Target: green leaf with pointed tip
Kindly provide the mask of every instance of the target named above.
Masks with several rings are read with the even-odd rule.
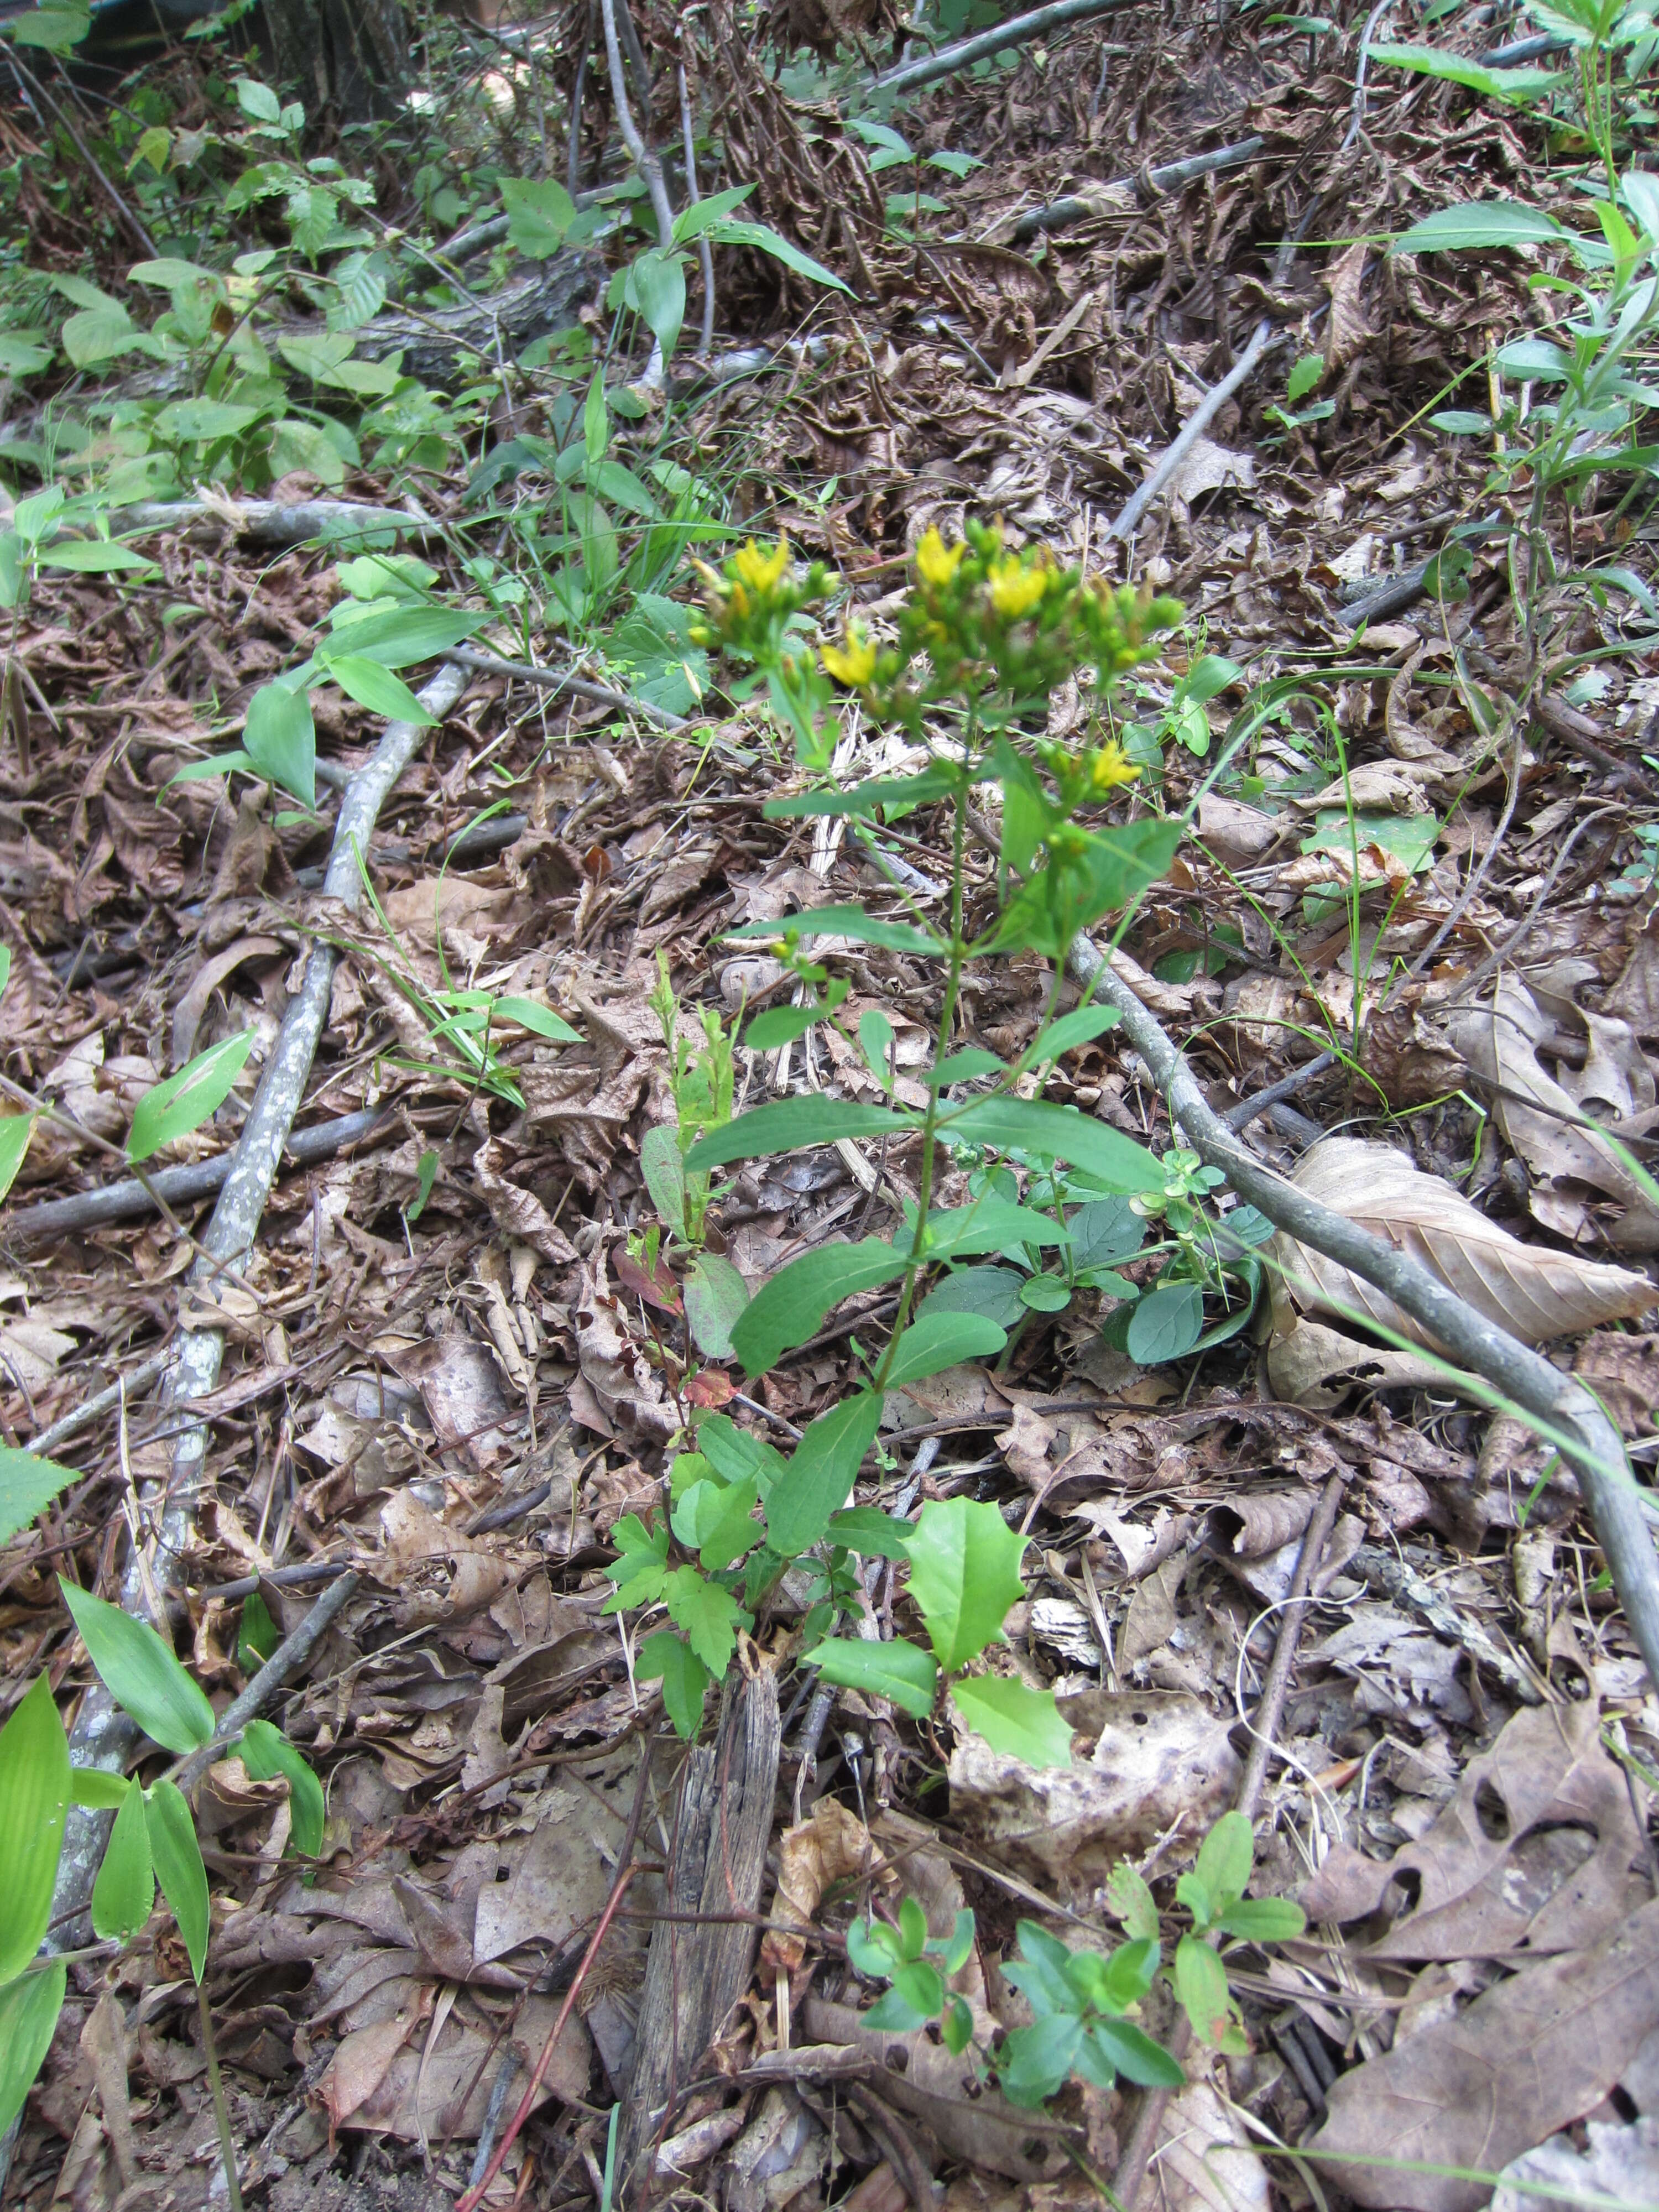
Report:
[[[1030,2027],[1014,2029],[1006,2037],[996,2063],[1001,2088],[1011,2102],[1025,2108],[1038,2108],[1060,2090],[1069,2076],[1084,2033],[1081,2021],[1073,2014],[1061,2012],[1039,2019]]]
[[[315,1858],[322,1850],[325,1822],[325,1802],[321,1783],[295,1746],[275,1726],[261,1718],[249,1722],[241,1740],[240,1758],[250,1778],[256,1780],[274,1780],[279,1774],[289,1781],[290,1801],[290,1838],[295,1851]]]
[[[1263,1944],[1292,1940],[1305,1932],[1306,1920],[1301,1907],[1287,1898],[1238,1899],[1218,1917],[1215,1924],[1222,1933],[1254,1943]]]
[[[617,1521],[611,1534],[621,1556],[605,1571],[617,1588],[601,1609],[607,1613],[651,1605],[661,1598],[666,1577],[669,1529],[660,1523],[650,1529],[636,1515],[627,1515]]]
[[[8,1194],[27,1153],[32,1135],[34,1117],[28,1114],[0,1116],[0,1200]]]
[[[686,1157],[685,1167],[696,1173],[738,1160],[771,1155],[805,1146],[829,1144],[845,1139],[902,1135],[921,1126],[921,1116],[853,1101],[831,1099],[817,1094],[805,1094],[771,1102],[751,1110],[698,1139]],[[1158,1188],[1162,1188],[1162,1170],[1158,1170]]]
[[[910,1594],[921,1613],[939,1666],[952,1674],[999,1638],[1006,1612],[1024,1595],[1018,1570],[1027,1541],[1007,1526],[996,1505],[958,1497],[926,1504],[907,1547],[911,1564]]]
[[[886,1698],[917,1719],[924,1717],[932,1711],[939,1673],[933,1656],[904,1639],[877,1642],[831,1638],[805,1654],[802,1663],[817,1668],[827,1682]]]
[[[76,1804],[94,1810],[118,1810],[134,1784],[127,1776],[98,1767],[70,1766],[70,1800]]]
[[[0,1446],[0,1544],[27,1526],[71,1483],[80,1479],[76,1471],[13,1446]]]
[[[648,1638],[641,1647],[635,1663],[635,1675],[641,1680],[661,1680],[665,1707],[678,1734],[685,1741],[692,1741],[701,1726],[706,1692],[715,1679],[683,1638],[663,1630]]]
[[[125,1148],[131,1162],[138,1163],[205,1122],[228,1097],[254,1042],[254,1032],[250,1030],[226,1038],[191,1060],[186,1066],[143,1095],[135,1110]]]
[[[1121,1921],[1128,1935],[1133,1939],[1157,1942],[1159,1936],[1159,1917],[1154,1898],[1142,1875],[1126,1861],[1115,1867],[1106,1881],[1107,1908]]]
[[[70,1771],[67,1741],[46,1674],[38,1676],[0,1730],[0,1869],[3,1869],[3,1887],[0,1889],[0,1985],[22,1972],[37,1953],[49,1925],[70,1790]]]
[[[832,1516],[851,1493],[860,1465],[879,1428],[884,1402],[880,1392],[865,1390],[842,1401],[809,1425],[767,1499],[768,1540],[784,1556],[796,1556],[821,1540]]]
[[[898,923],[872,916],[861,906],[842,905],[806,910],[771,921],[759,921],[741,925],[726,933],[726,940],[777,939],[793,935],[807,942],[817,938],[838,937],[927,957],[943,957],[949,950],[945,941],[908,923]]]
[[[750,1620],[727,1590],[692,1567],[676,1568],[667,1577],[663,1592],[671,1620],[685,1632],[693,1651],[716,1679],[723,1674],[736,1646],[736,1630],[750,1626]]]
[[[1254,1858],[1253,1826],[1246,1814],[1236,1809],[1222,1814],[1205,1838],[1198,1853],[1194,1871],[1215,1907],[1224,1908],[1239,1899],[1248,1884]]]
[[[1437,210],[1419,221],[1395,240],[1389,249],[1390,255],[1500,247],[1571,241],[1571,234],[1542,210],[1520,199],[1466,202]]]
[[[864,1555],[902,1560],[908,1557],[905,1547],[915,1529],[912,1523],[882,1512],[874,1507],[855,1506],[833,1513],[826,1533],[832,1542]]]
[[[37,1973],[23,1975],[0,1990],[0,2139],[4,2137],[19,2113],[48,2051],[66,1993],[67,1966],[58,1959]]]
[[[1066,1161],[1096,1176],[1108,1188],[1132,1194],[1163,1189],[1164,1167],[1144,1146],[1074,1107],[1004,1096],[990,1096],[948,1110],[940,1125],[951,1138],[1003,1151],[1014,1150]]]
[[[155,1742],[180,1755],[205,1746],[213,1737],[216,1718],[206,1697],[150,1625],[82,1590],[60,1577],[59,1589],[97,1673],[115,1700]]]
[[[91,1916],[94,1931],[101,1939],[127,1942],[144,1927],[154,1907],[155,1890],[143,1792],[136,1787],[129,1791],[118,1812],[91,1897]]]
[[[259,775],[278,784],[309,807],[315,807],[315,729],[308,697],[306,689],[273,681],[258,689],[248,703],[242,749]]]
[[[881,806],[913,806],[931,802],[953,793],[961,784],[962,770],[952,764],[937,763],[909,777],[872,779],[843,792],[805,793],[766,801],[763,812],[769,818],[813,817],[869,816]]]
[[[891,1242],[872,1238],[852,1244],[822,1246],[781,1267],[755,1295],[731,1329],[732,1346],[750,1376],[765,1372],[786,1352],[811,1339],[828,1312],[846,1297],[878,1286],[904,1273],[906,1258]]]
[[[510,1022],[548,1041],[562,1043],[579,1043],[583,1041],[578,1030],[538,1000],[511,994],[495,999],[492,1009],[495,1017]]]
[[[422,727],[435,726],[436,720],[398,676],[374,659],[348,653],[319,654],[325,671],[355,702],[388,721],[410,723]],[[343,635],[349,638],[349,626]]]
[[[931,1261],[992,1252],[1019,1256],[1027,1246],[1041,1248],[1070,1243],[1073,1233],[1048,1214],[993,1196],[962,1207],[933,1212],[928,1216],[925,1257]],[[893,1241],[899,1249],[908,1249],[902,1234]]]
[[[951,1696],[965,1723],[1000,1753],[1018,1759],[1033,1767],[1070,1767],[1072,1728],[1058,1712],[1053,1691],[1034,1691],[1021,1682],[1000,1676],[963,1677],[952,1684]]]
[[[1091,1041],[1121,1020],[1116,1007],[1089,1003],[1042,1029],[1018,1064],[1020,1072],[1044,1062],[1056,1060]]]
[[[176,1785],[164,1778],[157,1781],[146,1794],[145,1809],[149,1847],[155,1875],[185,1944],[194,1978],[199,1985],[204,1971],[210,1933],[210,1903],[207,1877],[189,1806]]]
[[[696,1429],[698,1451],[721,1478],[730,1483],[753,1480],[763,1499],[767,1498],[788,1464],[783,1455],[763,1437],[750,1431],[739,1430],[729,1416],[716,1413],[707,1415]]]
[[[730,1260],[709,1252],[699,1253],[688,1269],[684,1285],[684,1304],[692,1336],[699,1350],[709,1359],[724,1360],[735,1355],[732,1332],[750,1304],[750,1292],[744,1279]]]
[[[684,1169],[677,1132],[660,1123],[647,1130],[641,1144],[641,1167],[651,1200],[665,1225],[683,1239],[686,1234],[686,1190]]]
[[[1176,2090],[1184,2085],[1185,2076],[1179,2061],[1131,2022],[1112,2019],[1097,2019],[1091,2023],[1089,2034],[1115,2070],[1139,2087]]]
[[[1202,2042],[1216,2047],[1224,2041],[1237,2014],[1223,1965],[1216,1952],[1199,1936],[1183,1935],[1177,1946],[1175,1965],[1175,1987],[1196,2035]]]
[[[920,1315],[898,1340],[884,1380],[884,1389],[897,1389],[972,1358],[985,1357],[1002,1351],[1007,1341],[1006,1333],[1000,1325],[982,1316],[964,1312],[935,1311]]]

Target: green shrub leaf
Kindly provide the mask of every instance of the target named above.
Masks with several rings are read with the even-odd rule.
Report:
[[[918,1719],[925,1717],[932,1711],[937,1683],[938,1668],[933,1656],[906,1640],[876,1641],[831,1638],[804,1655],[803,1663],[818,1668],[826,1681],[885,1698]]]
[[[737,1161],[847,1139],[901,1135],[921,1126],[921,1116],[854,1101],[838,1100],[809,1093],[771,1102],[751,1110],[698,1139],[685,1158],[686,1170],[696,1172]],[[1158,1170],[1158,1187],[1162,1185],[1162,1170]],[[1152,1184],[1136,1184],[1135,1188],[1152,1188]]]
[[[999,1753],[1018,1759],[1033,1767],[1070,1767],[1072,1729],[1060,1714],[1052,1691],[1036,1691],[1011,1678],[988,1675],[960,1678],[951,1685],[951,1696],[965,1723]]]
[[[130,1789],[119,1808],[91,1896],[91,1917],[94,1932],[102,1939],[128,1942],[144,1927],[154,1907],[155,1890],[143,1792],[139,1788]]]
[[[200,1984],[204,1971],[210,1930],[210,1900],[207,1878],[190,1808],[174,1784],[161,1778],[147,1792],[145,1809],[150,1854],[161,1888],[184,1939],[196,1983]]]
[[[646,1639],[635,1662],[635,1676],[641,1680],[662,1680],[665,1707],[678,1734],[685,1741],[690,1741],[701,1727],[705,1695],[715,1678],[684,1639],[664,1630]]]
[[[874,1440],[882,1419],[883,1398],[879,1392],[864,1390],[842,1401],[809,1425],[784,1470],[775,1481],[767,1503],[768,1540],[784,1556],[798,1556],[823,1536],[833,1514],[846,1503],[865,1455]]]
[[[137,1164],[200,1126],[216,1112],[229,1094],[254,1042],[254,1032],[251,1030],[224,1039],[190,1061],[184,1069],[155,1086],[141,1098],[135,1110],[126,1146],[128,1158]]]
[[[215,1715],[208,1699],[150,1625],[60,1578],[60,1590],[94,1666],[112,1696],[155,1742],[180,1755],[205,1746],[214,1735]]]
[[[1008,1342],[1006,1329],[988,1317],[969,1312],[933,1311],[919,1315],[897,1341],[883,1381],[884,1389],[897,1389],[970,1359],[1000,1352]]]
[[[1006,1612],[1024,1594],[1018,1570],[1027,1541],[1007,1526],[996,1505],[960,1497],[925,1505],[907,1547],[911,1564],[910,1593],[921,1612],[939,1666],[952,1673],[999,1638]]]
[[[1003,1151],[1016,1150],[1065,1161],[1096,1177],[1105,1188],[1132,1194],[1163,1189],[1164,1167],[1144,1146],[1074,1107],[1006,1096],[989,1096],[950,1111],[944,1124],[951,1137]]]
[[[46,1674],[38,1676],[0,1730],[0,1869],[3,1869],[3,1887],[0,1888],[0,1985],[20,1975],[35,1955],[49,1924],[70,1790],[70,1772],[67,1741]]]
[[[0,1990],[0,2137],[3,2137],[20,2112],[50,2046],[66,1992],[67,1966],[62,1960],[51,1961],[40,1973],[25,1975]]]
[[[833,1307],[854,1293],[874,1288],[904,1273],[906,1258],[890,1242],[872,1238],[856,1243],[823,1246],[781,1268],[750,1300],[730,1332],[732,1347],[750,1376],[764,1372],[786,1352],[808,1341]],[[763,1107],[728,1126],[722,1136],[773,1110]],[[806,1097],[780,1102],[786,1105],[820,1106],[836,1103]]]

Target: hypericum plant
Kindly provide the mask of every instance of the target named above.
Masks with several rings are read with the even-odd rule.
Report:
[[[166,1773],[144,1787],[136,1778],[73,1765],[49,1680],[42,1674],[28,1687],[0,1734],[0,2135],[16,2115],[46,2053],[67,1988],[65,1961],[40,1953],[50,1923],[69,1804],[116,1813],[89,1902],[94,1934],[125,1944],[144,1927],[154,1908],[158,1883],[179,1929],[199,1992],[210,1934],[208,1882],[189,1803]],[[206,1697],[153,1626],[64,1581],[61,1591],[95,1670],[113,1698],[153,1742],[184,1759],[213,1743],[217,1719]],[[251,1778],[289,1782],[292,1845],[310,1856],[321,1850],[325,1814],[322,1785],[295,1747],[271,1723],[256,1718],[218,1748],[239,1753]],[[222,2142],[228,2128],[221,2112]]]
[[[965,2000],[949,1992],[947,1982],[965,1964],[975,1943],[975,1916],[970,1909],[957,1911],[951,1936],[946,1939],[930,1939],[924,1909],[913,1895],[902,1901],[896,1926],[873,1918],[852,1923],[847,1933],[848,1960],[860,1976],[889,1984],[883,1996],[862,2015],[862,2024],[874,2029],[906,2033],[938,2018],[945,2046],[956,2055],[964,2051],[972,2037],[974,2020]]]
[[[672,1468],[668,1522],[620,1522],[613,1609],[664,1604],[675,1627],[648,1638],[637,1671],[660,1679],[675,1725],[694,1733],[706,1691],[787,1563],[810,1560],[817,1584],[806,1626],[807,1658],[831,1680],[883,1694],[920,1718],[930,1714],[944,1676],[963,1720],[999,1748],[1041,1763],[1066,1763],[1070,1735],[1049,1695],[998,1673],[969,1673],[1019,1596],[1023,1544],[994,1507],[961,1498],[928,1504],[913,1526],[845,1503],[878,1434],[886,1392],[1007,1346],[1006,1328],[987,1314],[920,1305],[929,1274],[966,1257],[1066,1241],[1066,1225],[991,1187],[955,1208],[934,1207],[942,1145],[964,1145],[1089,1176],[1097,1192],[1166,1201],[1167,1170],[1139,1145],[1076,1109],[1019,1095],[1021,1081],[1112,1024],[1114,1011],[1092,1006],[1058,1018],[1059,964],[1075,932],[1133,902],[1170,862],[1181,825],[1156,817],[1110,825],[1095,810],[1139,773],[1109,739],[1079,750],[1018,734],[1059,683],[1079,675],[1100,692],[1154,652],[1153,635],[1179,618],[1176,604],[1099,583],[975,524],[962,545],[925,536],[893,648],[880,647],[855,624],[814,659],[805,645],[805,613],[830,586],[821,568],[797,574],[787,548],[743,547],[711,580],[703,642],[720,642],[747,660],[781,705],[807,762],[827,760],[831,741],[817,720],[834,679],[856,692],[872,717],[922,734],[948,722],[937,756],[917,775],[770,801],[770,814],[878,817],[884,809],[944,804],[953,860],[947,920],[939,923],[901,889],[910,918],[893,921],[843,905],[737,929],[735,939],[769,939],[813,1002],[760,1015],[744,1042],[769,1047],[835,1016],[844,997],[804,947],[827,936],[896,949],[943,970],[939,1020],[924,1109],[901,1108],[893,1095],[892,1024],[878,1010],[860,1024],[859,1043],[890,1104],[805,1095],[773,1101],[707,1131],[683,1156],[687,1177],[726,1164],[850,1137],[915,1145],[916,1206],[892,1235],[821,1249],[782,1267],[730,1323],[731,1347],[751,1379],[814,1334],[832,1307],[855,1292],[897,1285],[896,1317],[884,1346],[854,1340],[863,1373],[852,1391],[812,1421],[788,1456],[721,1414],[707,1415]],[[1026,949],[1055,959],[1054,994],[1037,1038],[1017,1066],[956,1040],[962,981],[969,961]],[[842,1638],[829,1632],[854,1586],[849,1553],[902,1559],[929,1644]],[[1000,787],[1003,868],[992,909],[970,922],[963,856],[975,787]]]

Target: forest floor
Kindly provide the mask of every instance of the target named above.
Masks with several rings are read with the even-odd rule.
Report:
[[[334,1577],[356,1581],[275,1711],[327,1790],[323,1848],[296,1865],[289,1784],[210,1769],[196,1806],[213,1893],[207,1980],[245,2197],[275,2211],[453,2203],[496,2148],[556,2025],[549,2069],[483,2201],[562,2208],[603,2199],[611,2107],[624,2094],[685,1750],[604,1612],[613,1528],[663,1498],[666,1455],[685,1428],[686,1322],[677,1287],[637,1255],[653,1213],[639,1147],[674,1115],[670,1054],[650,1000],[665,963],[694,1043],[703,1009],[730,1023],[782,974],[726,933],[825,903],[891,905],[890,877],[844,821],[769,818],[765,801],[805,785],[759,700],[707,702],[677,725],[470,671],[383,806],[367,855],[376,899],[346,927],[318,894],[327,822],[275,819],[264,787],[167,782],[255,685],[308,647],[337,592],[335,554],[304,545],[275,557],[240,533],[233,507],[147,542],[153,580],[43,574],[18,622],[0,795],[7,1075],[62,1115],[38,1124],[0,1228],[0,1427],[25,1448],[124,1375],[131,1387],[52,1449],[75,1481],[0,1553],[0,1648],[9,1705],[43,1668],[68,1723],[91,1670],[58,1594],[60,1574],[114,1595],[135,1535],[152,1546],[182,1426],[151,1365],[185,1329],[222,1334],[182,1590],[179,1653],[217,1705],[255,1665],[244,1609],[256,1590],[277,1632],[304,1621]],[[770,371],[685,402],[685,434],[729,485],[731,526],[818,556],[879,632],[924,532],[1000,515],[1012,542],[1184,602],[1188,628],[1117,702],[1140,783],[1115,811],[1182,812],[1204,785],[1178,855],[1113,955],[1222,1111],[1334,1051],[1246,1139],[1286,1176],[1334,1133],[1382,1144],[1446,1192],[1438,1224],[1491,1285],[1494,1223],[1571,1310],[1588,1260],[1638,1275],[1659,1246],[1659,1212],[1602,1127],[1645,1157],[1659,1073],[1659,645],[1637,595],[1550,599],[1550,672],[1535,682],[1524,482],[1494,497],[1491,441],[1445,434],[1437,406],[1501,406],[1496,372],[1466,377],[1537,320],[1537,246],[1391,256],[1387,240],[1439,207],[1491,195],[1569,217],[1577,204],[1527,116],[1373,62],[1358,82],[1363,11],[1316,33],[1234,16],[1225,29],[1133,7],[916,94],[891,121],[963,175],[881,173],[939,199],[918,240],[849,181],[822,112],[757,93],[759,74],[704,84],[728,131],[728,176],[764,177],[755,206],[854,288],[767,292],[748,268],[721,300],[722,343],[789,340]],[[1067,2212],[1111,2197],[1137,2095],[1073,2083],[1043,2115],[1012,2114],[927,2033],[856,2027],[844,1932],[855,1905],[921,1897],[935,1934],[975,1914],[976,1948],[958,1984],[987,2033],[1017,2023],[1016,1923],[1033,1917],[1075,1945],[1120,1933],[1108,1873],[1128,1859],[1160,1899],[1235,1798],[1277,1645],[1292,1624],[1288,1690],[1256,1808],[1256,1890],[1300,1900],[1308,1931],[1229,1961],[1246,2045],[1188,2055],[1141,2205],[1241,2212],[1271,2202],[1464,2211],[1488,2202],[1491,2173],[1532,2153],[1502,2204],[1540,2187],[1627,2204],[1659,2203],[1659,1706],[1575,1486],[1534,1436],[1410,1352],[1265,1299],[1257,1326],[1187,1356],[1140,1365],[1101,1334],[1109,1297],[1033,1313],[1002,1360],[951,1370],[889,1395],[882,1468],[859,1501],[908,1510],[966,1494],[1029,1538],[1006,1664],[1060,1694],[1073,1766],[1032,1767],[845,1691],[805,1748],[808,1689],[787,1599],[760,1620],[743,1665],[774,1675],[783,1713],[758,1917],[770,1933],[707,2049],[678,2054],[653,2186],[733,2212]],[[74,2208],[192,2207],[224,2201],[189,1965],[169,1918],[124,1948],[88,1942],[26,2112],[3,2201]],[[298,1126],[380,1109],[369,1133],[314,1165],[283,1172],[244,1269],[204,1284],[185,1228],[204,1233],[209,1201],[78,1231],[31,1223],[30,1208],[117,1182],[136,1102],[222,1036],[256,1037],[245,1079],[212,1120],[151,1166],[222,1152],[233,1137],[316,933],[346,945]],[[915,1195],[915,1155],[823,1145],[729,1175],[712,1206],[710,1242],[752,1288],[828,1240],[892,1236]],[[845,1389],[876,1291],[842,1305],[754,1394],[732,1361],[701,1363],[701,1405],[775,1438]],[[1590,1382],[1629,1440],[1643,1481],[1659,1448],[1659,1339],[1624,1302],[1557,1319],[1550,1356]],[[1109,1030],[1060,1065],[1047,1092],[1164,1151],[1169,1108],[1144,1061]],[[937,978],[904,952],[853,945],[829,957],[895,1032],[899,1097],[918,1103]],[[433,1009],[460,988],[544,1000],[581,1042],[507,1031],[495,1096],[435,1036]],[[968,980],[963,1042],[1017,1058],[1042,1019],[1051,963],[984,962]],[[837,1034],[737,1064],[741,1099],[806,1087],[879,1098],[866,1063]],[[1152,502],[1125,548],[1115,518],[1263,317],[1274,340]],[[1560,524],[1562,573],[1613,562],[1652,574],[1641,509],[1590,503]],[[427,474],[422,548],[448,589],[477,453]],[[924,906],[944,896],[940,820],[924,811],[883,829]],[[841,781],[902,765],[902,750],[849,709],[835,761]],[[1353,1154],[1324,1187],[1328,1203],[1382,1218],[1376,1153]],[[323,757],[355,769],[381,725],[349,704],[320,732]],[[1425,591],[1415,566],[1456,526],[1504,519]],[[1160,192],[1158,166],[1257,137],[1249,158]],[[1021,214],[1086,191],[1083,219],[1014,241]],[[547,422],[547,388],[527,378],[500,441]],[[872,1634],[908,1601],[890,1565],[867,1596]],[[408,487],[356,471],[328,495],[399,503]],[[1209,698],[1180,688],[1206,654],[1234,664]],[[1051,703],[1049,734],[1064,738],[1085,713],[1073,690]],[[505,802],[514,835],[450,842]],[[994,854],[970,849],[969,898],[989,897]],[[1292,364],[1322,356],[1316,384],[1286,396]],[[624,694],[620,653],[584,665]]]

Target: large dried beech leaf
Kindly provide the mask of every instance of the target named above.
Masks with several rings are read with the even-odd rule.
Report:
[[[1492,1005],[1463,1010],[1450,1023],[1454,1042],[1474,1073],[1493,1087],[1492,1114],[1505,1140],[1523,1159],[1542,1188],[1533,1194],[1533,1212],[1546,1224],[1570,1233],[1578,1212],[1569,1200],[1564,1212],[1558,1186],[1579,1183],[1602,1193],[1626,1210],[1608,1232],[1615,1246],[1632,1251],[1659,1251],[1659,1212],[1613,1146],[1597,1131],[1579,1126],[1587,1117],[1582,1106],[1540,1063],[1537,1048],[1555,1026],[1522,983],[1507,976],[1499,981]]]
[[[1399,2041],[1390,2051],[1342,2075],[1329,2093],[1327,2122],[1307,2147],[1314,2154],[1388,2162],[1318,2168],[1359,2205],[1410,2212],[1474,2212],[1488,2199],[1487,2186],[1442,2172],[1400,2171],[1401,2165],[1497,2172],[1525,2150],[1595,2107],[1618,2082],[1659,2014],[1659,1901],[1649,1901],[1588,1948],[1530,1966],[1491,1989],[1455,2017]]]
[[[1421,1173],[1404,1155],[1382,1144],[1334,1137],[1312,1146],[1298,1166],[1292,1182],[1303,1194],[1366,1229],[1424,1267],[1484,1316],[1528,1344],[1540,1342],[1646,1311],[1656,1304],[1655,1288],[1644,1275],[1520,1242],[1486,1217],[1444,1180]],[[1281,1233],[1274,1238],[1274,1252],[1284,1271],[1282,1295],[1301,1310],[1358,1314],[1419,1343],[1432,1345],[1432,1339],[1387,1296],[1306,1243]]]
[[[1567,1953],[1617,1925],[1650,1892],[1623,1772],[1602,1747],[1594,1701],[1522,1711],[1508,1723],[1488,1753],[1470,1761],[1455,1796],[1425,1834],[1382,1863],[1339,1848],[1302,1893],[1310,1919],[1351,1920],[1377,1910],[1390,1883],[1402,1876],[1417,1886],[1416,1904],[1369,1948],[1368,1956],[1425,1961]]]

